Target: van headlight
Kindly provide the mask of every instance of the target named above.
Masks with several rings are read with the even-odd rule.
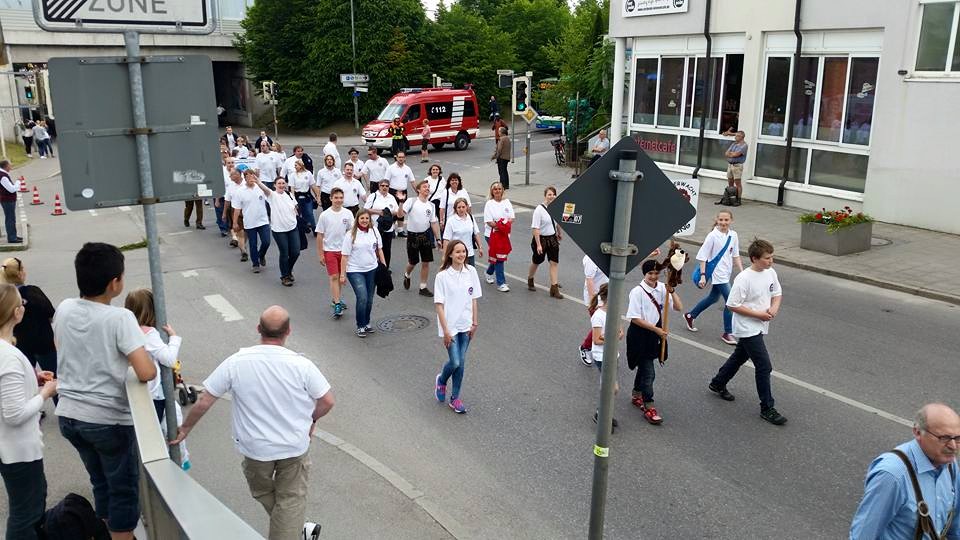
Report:
[[[378,135],[379,137],[383,137],[387,136],[388,132],[388,130],[386,129],[384,129],[380,131]]]

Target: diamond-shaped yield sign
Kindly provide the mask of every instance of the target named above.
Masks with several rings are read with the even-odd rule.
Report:
[[[532,123],[536,119],[538,115],[536,111],[531,108],[529,108],[523,112],[523,117],[528,124]]]
[[[612,241],[614,214],[618,181],[610,179],[609,172],[618,170],[620,151],[636,151],[636,170],[643,175],[635,184],[633,196],[629,243],[637,247],[638,252],[627,259],[627,273],[639,264],[650,252],[661,244],[695,216],[696,210],[681,194],[673,184],[632,138],[624,137],[588,169],[550,204],[548,212],[561,226],[565,232],[607,276],[610,272],[610,255],[601,253],[601,243]]]

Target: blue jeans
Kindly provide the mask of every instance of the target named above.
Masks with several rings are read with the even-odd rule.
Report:
[[[8,242],[11,242],[18,238],[16,226],[17,221],[16,206],[16,200],[10,201],[0,201],[0,206],[2,209],[4,216],[5,230]]]
[[[110,530],[116,532],[134,531],[140,518],[139,501],[139,473],[134,426],[94,424],[59,416],[59,431],[76,449],[88,473],[92,486],[95,510],[98,517],[105,519]]]
[[[722,388],[734,377],[739,369],[748,359],[753,361],[755,368],[755,377],[757,390],[760,400],[761,412],[774,407],[774,399],[772,395],[771,382],[772,365],[761,333],[751,337],[745,337],[739,338],[738,343],[734,351],[728,359],[721,367],[711,382],[715,385]]]
[[[225,203],[225,199],[222,197],[215,199],[215,206],[214,210],[216,218],[216,222],[219,229],[221,233],[228,233],[230,229],[229,228],[223,218],[223,212]]]
[[[300,255],[299,234],[298,228],[285,232],[273,232],[273,238],[275,239],[279,253],[279,265],[281,278],[292,275],[293,268]]]
[[[6,540],[38,540],[38,527],[42,524],[45,512],[47,488],[42,459],[34,461],[5,464],[0,462],[0,469],[7,495],[9,510],[6,525]]]
[[[730,283],[723,283],[721,284],[713,284],[710,289],[709,294],[700,301],[688,314],[695,319],[704,311],[716,302],[722,296],[724,301],[723,316],[723,321],[724,333],[728,334],[732,333],[732,313],[726,306],[726,301],[730,292]]]
[[[301,218],[305,220],[311,231],[316,228],[316,221],[314,213],[314,201],[312,195],[306,194],[307,195],[297,194],[296,197]]]
[[[447,349],[448,355],[448,360],[443,367],[440,376],[440,384],[445,386],[447,382],[452,376],[453,380],[452,390],[449,397],[451,401],[459,397],[464,370],[466,355],[470,342],[470,337],[468,332],[461,332],[454,335],[450,345]]]
[[[261,261],[265,262],[265,256],[270,244],[270,228],[269,223],[261,226],[249,229],[245,229],[248,239],[251,263],[253,267],[260,267]]]
[[[46,156],[48,149],[48,145],[47,147],[48,141],[46,140],[41,140],[37,139],[36,142],[40,156],[42,157]]]
[[[504,261],[498,261],[495,263],[488,265],[486,272],[487,275],[492,275],[496,274],[496,282],[498,286],[505,284],[506,280],[504,272]],[[489,248],[490,241],[490,237],[485,237],[486,242]]]
[[[369,326],[373,300],[375,289],[375,279],[377,270],[374,269],[367,272],[347,272],[346,275],[354,291],[356,299],[355,314],[357,327],[362,328]]]

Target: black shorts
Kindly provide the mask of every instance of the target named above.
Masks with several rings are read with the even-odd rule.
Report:
[[[540,235],[540,243],[543,250],[542,254],[537,253],[535,238],[531,240],[532,260],[533,264],[540,264],[547,260],[555,263],[559,263],[559,241],[556,235],[544,236]]]
[[[322,210],[326,210],[332,206],[331,195],[328,193],[321,192],[321,198],[320,196],[321,206]]]
[[[420,262],[429,263],[434,261],[434,256],[433,251],[434,245],[431,241],[431,235],[426,232],[416,233],[408,232],[406,243],[408,262],[411,265],[415,265]]]
[[[429,142],[427,138],[423,138],[421,144],[421,149],[422,151],[426,151],[428,148],[428,146]]]

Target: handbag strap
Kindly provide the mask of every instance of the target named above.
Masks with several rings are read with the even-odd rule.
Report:
[[[952,509],[949,513],[942,533],[938,534],[929,511],[929,507],[924,498],[914,467],[905,453],[899,449],[895,449],[890,452],[899,457],[906,467],[914,492],[917,503],[917,507],[918,521],[914,536],[914,540],[922,540],[925,534],[929,536],[931,540],[938,540],[945,539],[954,517],[954,510]],[[952,481],[955,483],[956,474],[952,466],[948,465]]]
[[[646,294],[649,298],[655,307],[657,308],[658,312],[662,313],[662,306],[655,298],[651,293],[641,286],[641,288]]]
[[[726,252],[731,242],[732,236],[729,232],[726,241],[723,247],[714,257],[710,262],[710,266],[716,266],[722,258]]]
[[[549,214],[549,212],[545,205],[541,203],[538,206],[542,207],[547,214],[550,218],[554,228],[555,234],[557,233],[557,224],[555,220]]]

